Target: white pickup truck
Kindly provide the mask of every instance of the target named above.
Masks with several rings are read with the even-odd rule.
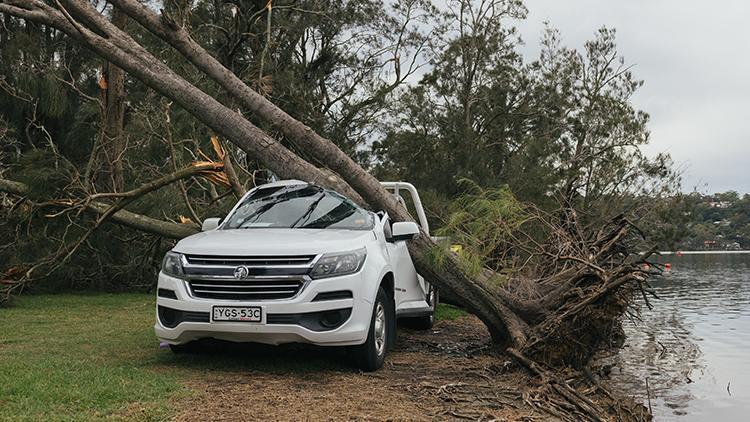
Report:
[[[214,218],[204,221],[202,232],[181,240],[165,257],[158,278],[156,336],[178,353],[190,342],[203,338],[272,344],[299,342],[327,346],[348,346],[360,368],[369,371],[380,369],[389,348],[393,345],[397,318],[412,318],[414,325],[426,329],[431,327],[437,299],[434,289],[417,274],[405,244],[420,231],[414,222],[391,222],[386,212],[370,212],[335,192],[297,180],[288,180],[258,186],[246,194],[223,219]],[[409,192],[423,231],[429,230],[417,190],[410,184],[399,181],[382,184],[402,201],[401,192]]]

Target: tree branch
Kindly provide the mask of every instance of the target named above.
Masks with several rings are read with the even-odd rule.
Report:
[[[180,239],[189,236],[198,232],[197,227],[191,225],[181,224],[156,219],[143,215],[120,209],[111,215],[109,218],[112,222],[145,232],[156,235],[174,239]],[[29,195],[30,191],[29,187],[22,183],[0,178],[0,192],[4,192],[10,194],[20,196],[25,196]],[[84,204],[84,210],[93,214],[102,215],[110,208],[110,204],[94,201],[90,201]]]

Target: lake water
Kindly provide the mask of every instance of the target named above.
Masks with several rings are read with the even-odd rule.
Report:
[[[611,374],[611,382],[615,387],[635,396],[647,404],[649,397],[656,420],[685,421],[750,421],[750,254],[725,253],[719,254],[664,255],[658,260],[671,264],[671,270],[651,282],[661,299],[651,301],[654,307],[651,311],[642,305],[640,322],[625,321],[624,328],[628,337],[624,348],[613,358],[615,365]],[[647,394],[646,379],[649,387]]]

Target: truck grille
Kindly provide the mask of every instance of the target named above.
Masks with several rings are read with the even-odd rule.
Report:
[[[300,278],[295,278],[273,279],[262,278],[260,279],[245,279],[241,280],[227,279],[213,279],[189,280],[190,288],[193,296],[202,298],[234,300],[260,300],[285,299],[294,297],[300,290],[304,284],[304,280]]]
[[[285,267],[292,266],[309,265],[315,257],[315,255],[289,256],[217,256],[195,255],[185,255],[189,265],[204,266],[225,266],[234,267],[242,265],[250,267]]]
[[[231,300],[260,300],[287,299],[296,296],[305,284],[306,276],[315,261],[316,255],[287,255],[237,256],[199,255],[184,255],[183,266],[192,296],[200,298]],[[234,271],[243,266],[241,279],[236,276]]]
[[[291,276],[301,277],[309,272],[316,257],[315,255],[269,256],[220,256],[198,255],[185,255],[183,265],[186,275],[190,278],[224,278],[234,279],[234,270],[241,266],[246,268],[248,278],[262,277],[267,278],[285,278]]]

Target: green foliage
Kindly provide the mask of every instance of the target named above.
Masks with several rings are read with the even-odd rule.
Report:
[[[32,197],[39,200],[47,200],[60,197],[62,192],[70,183],[75,170],[69,162],[56,156],[47,149],[36,149],[28,152],[22,155],[14,167],[17,170],[9,172],[12,179],[25,184],[29,186]]]
[[[49,259],[60,260],[62,256],[57,253],[66,245],[74,244],[94,223],[92,216],[75,208],[62,213],[58,207],[44,207],[44,203],[59,200],[66,204],[69,199],[75,197],[75,186],[73,182],[78,176],[77,170],[64,158],[52,153],[49,149],[36,149],[21,155],[8,173],[9,178],[30,186],[30,198],[39,205],[21,204],[3,211],[3,217],[0,221],[0,235],[6,240],[0,251],[0,273],[14,266],[28,267],[34,263]],[[33,283],[28,290],[39,292],[91,289],[112,291],[147,290],[154,284],[163,253],[172,246],[171,242],[115,225],[106,224],[99,228],[67,263],[48,275],[44,269],[34,276],[43,277]],[[176,190],[166,190],[152,195],[131,207],[132,211],[155,215],[166,209],[180,210],[171,198],[177,196]]]
[[[654,225],[656,230],[660,230],[662,236],[668,236],[672,233],[678,233],[673,242],[665,244],[669,249],[676,250],[727,249],[750,249],[750,195],[746,194],[741,196],[736,192],[731,191],[722,193],[708,194],[700,194],[696,192],[667,200],[670,205],[670,212],[659,223]]]
[[[614,30],[602,27],[581,51],[563,47],[558,31],[547,27],[542,36],[542,50],[538,59],[524,64],[517,50],[514,21],[523,17],[522,11],[514,10],[512,2],[502,2],[507,8],[482,15],[478,13],[447,17],[449,25],[458,25],[465,16],[485,16],[472,24],[448,31],[446,44],[436,52],[434,67],[417,85],[405,90],[394,106],[394,116],[382,136],[373,143],[377,176],[391,179],[405,179],[449,197],[464,193],[461,179],[468,178],[483,187],[507,186],[521,199],[545,207],[554,206],[554,196],[574,191],[581,199],[577,206],[583,210],[605,215],[615,208],[622,209],[624,198],[634,195],[673,193],[679,181],[667,156],[647,157],[639,148],[648,142],[648,115],[632,106],[631,97],[641,85],[617,51]],[[481,8],[476,3],[459,1],[465,8]]]
[[[461,245],[461,250],[458,254],[468,273],[476,276],[485,266],[499,271],[514,266],[513,261],[504,256],[508,246],[514,243],[516,231],[529,220],[530,215],[525,208],[515,197],[507,186],[494,189],[483,189],[475,183],[467,180],[461,180],[460,185],[466,193],[458,197],[449,204],[449,214],[442,227],[437,231],[438,235],[448,237],[452,243]]]
[[[57,119],[65,116],[70,109],[75,106],[75,99],[59,80],[56,69],[51,69],[46,72],[30,72],[17,75],[16,88],[39,100],[38,105],[39,107],[37,111],[52,119]]]

